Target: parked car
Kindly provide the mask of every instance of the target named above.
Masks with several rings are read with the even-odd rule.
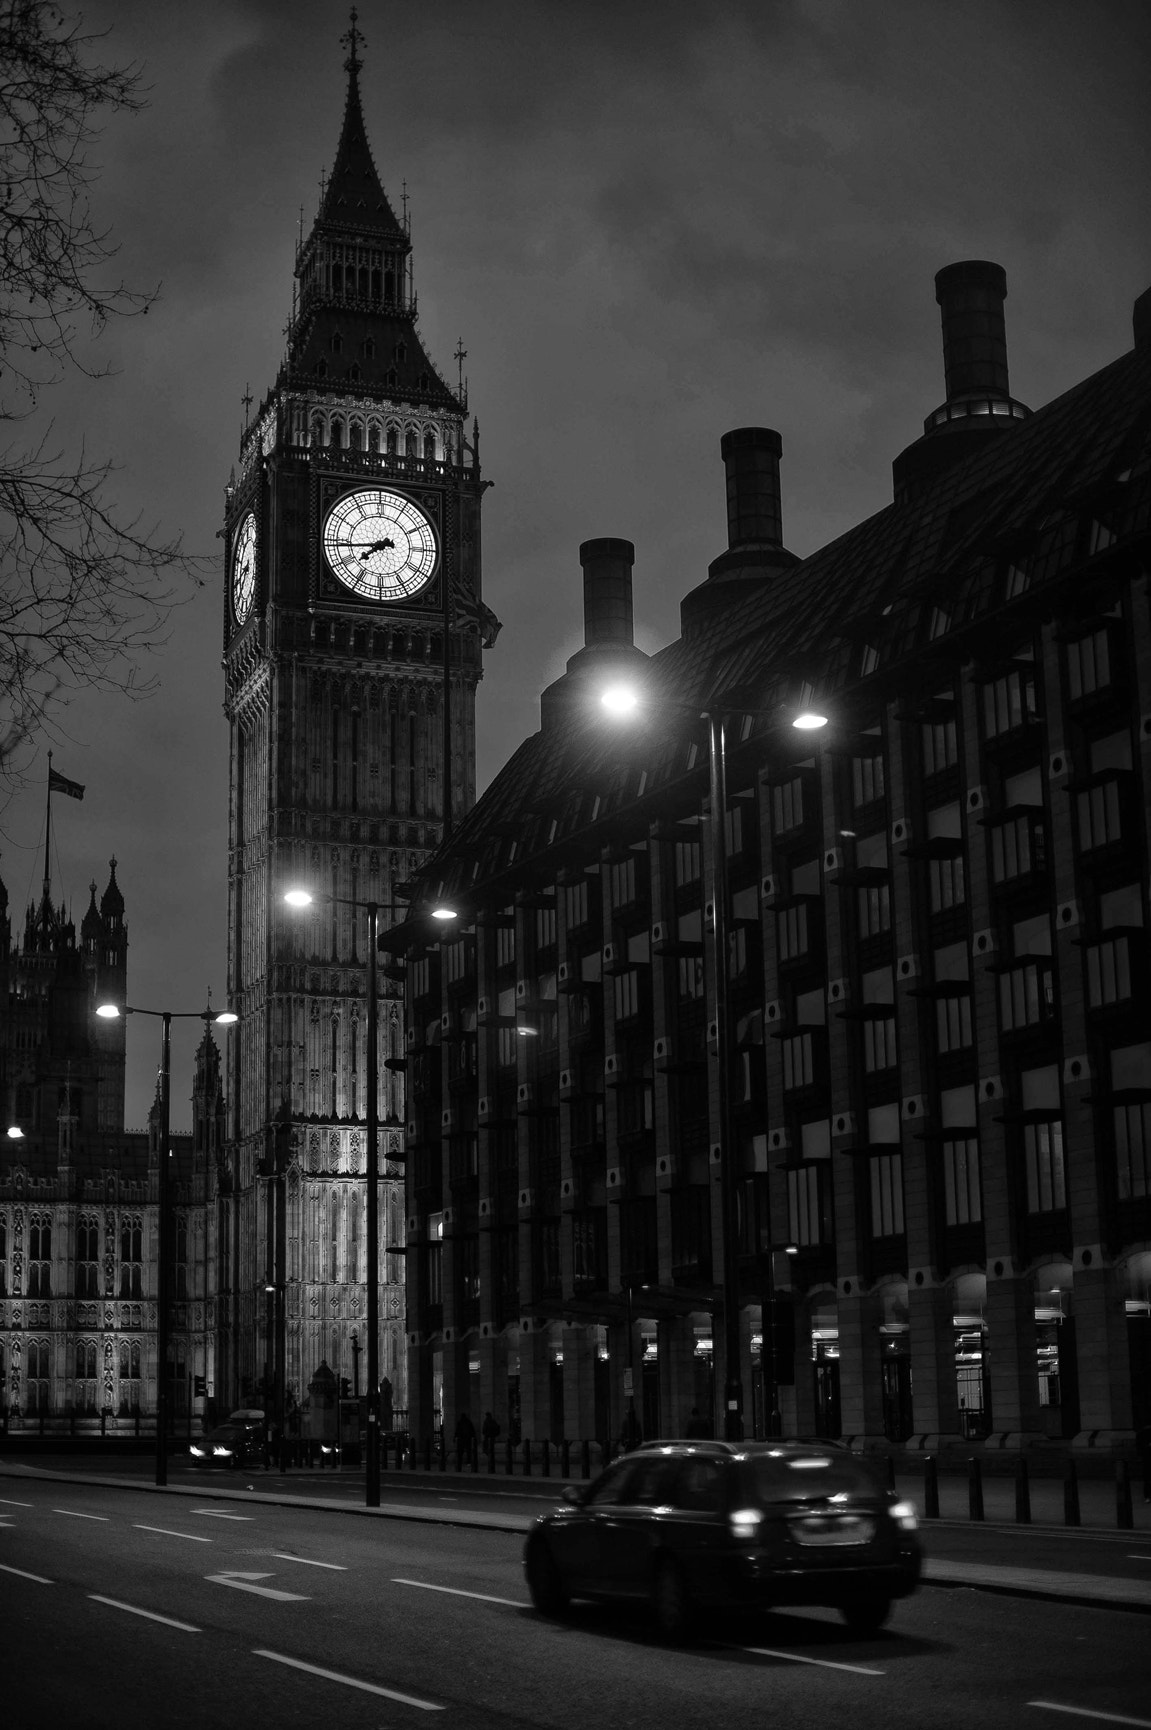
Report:
[[[254,1464],[263,1465],[267,1457],[267,1437],[264,1411],[254,1409],[241,1409],[232,1413],[226,1421],[189,1445],[189,1461],[194,1466],[233,1469],[238,1466]]]
[[[912,1593],[920,1577],[922,1557],[915,1507],[886,1488],[864,1461],[830,1444],[781,1441],[735,1442],[703,1441],[651,1442],[620,1458],[586,1488],[568,1487],[562,1504],[534,1521],[524,1551],[525,1579],[535,1608],[548,1615],[561,1614],[573,1598],[647,1601],[663,1637],[674,1642],[690,1634],[703,1612],[724,1607],[833,1605],[853,1632],[873,1633],[888,1619],[893,1601]]]

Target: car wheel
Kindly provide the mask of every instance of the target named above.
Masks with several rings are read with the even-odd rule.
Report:
[[[670,1643],[681,1643],[687,1636],[691,1623],[692,1607],[686,1579],[679,1565],[667,1557],[657,1563],[651,1586],[651,1606],[660,1638]]]
[[[568,1608],[570,1597],[553,1558],[544,1540],[537,1537],[528,1546],[525,1562],[526,1581],[533,1606],[542,1614],[553,1617],[561,1615]]]
[[[893,1603],[889,1596],[879,1594],[865,1599],[850,1600],[839,1606],[839,1613],[850,1631],[857,1634],[869,1634],[877,1632],[888,1621]]]

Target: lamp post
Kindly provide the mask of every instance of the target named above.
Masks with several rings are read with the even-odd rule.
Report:
[[[317,901],[361,909],[367,913],[368,930],[367,995],[367,1058],[366,1067],[367,1109],[366,1198],[365,1223],[367,1262],[367,1313],[366,1374],[368,1399],[365,1497],[368,1508],[380,1506],[379,1355],[379,1248],[378,1215],[379,1145],[378,1057],[378,952],[380,911],[408,913],[408,907],[396,903],[361,900],[299,889],[288,890],[283,899],[290,906],[303,909]],[[439,906],[431,911],[433,917],[448,922],[456,917],[455,909]]]
[[[738,1263],[739,1206],[736,1155],[731,1119],[730,983],[728,969],[728,878],[726,760],[726,716],[777,712],[759,710],[734,696],[695,707],[669,699],[657,699],[658,705],[690,712],[707,722],[708,735],[709,797],[708,836],[712,870],[712,947],[715,1012],[721,1230],[723,1271],[721,1292],[724,1362],[724,1438],[735,1441],[744,1439]],[[637,713],[642,707],[640,692],[630,685],[614,684],[601,693],[601,703],[613,716],[622,717]],[[815,731],[827,724],[827,716],[807,707],[790,716],[790,726],[800,731]]]
[[[97,1006],[95,1013],[104,1020],[139,1014],[155,1017],[162,1021],[162,1039],[160,1081],[160,1103],[161,1109],[157,1205],[158,1219],[157,1246],[157,1371],[155,1481],[157,1487],[167,1484],[167,1442],[169,1395],[168,1358],[169,1335],[168,1298],[171,1253],[169,1156],[171,1024],[173,1019],[203,1019],[206,1032],[209,1024],[230,1025],[239,1019],[233,1011],[222,1011],[214,1015],[209,1007],[200,1011],[178,1012],[155,1010],[106,1002]]]

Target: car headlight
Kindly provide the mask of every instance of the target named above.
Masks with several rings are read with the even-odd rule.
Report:
[[[191,1445],[189,1451],[192,1456],[199,1458],[204,1457],[204,1450],[200,1447],[196,1445]]]
[[[733,1510],[729,1516],[729,1529],[735,1539],[748,1542],[753,1541],[764,1518],[762,1510],[752,1507]]]
[[[213,1446],[213,1455],[216,1457],[231,1457],[232,1451],[230,1448],[220,1445]]]
[[[888,1511],[890,1515],[902,1529],[910,1531],[917,1529],[918,1523],[918,1515],[914,1504],[910,1501],[902,1500],[891,1505]]]

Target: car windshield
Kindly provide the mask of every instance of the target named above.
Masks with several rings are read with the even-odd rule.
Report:
[[[764,1502],[840,1496],[873,1496],[880,1492],[877,1480],[865,1465],[847,1455],[797,1455],[766,1453],[751,1456],[745,1464],[757,1494]]]
[[[245,1432],[242,1427],[234,1425],[223,1425],[211,1432],[207,1439],[215,1443],[232,1442],[241,1439]]]

